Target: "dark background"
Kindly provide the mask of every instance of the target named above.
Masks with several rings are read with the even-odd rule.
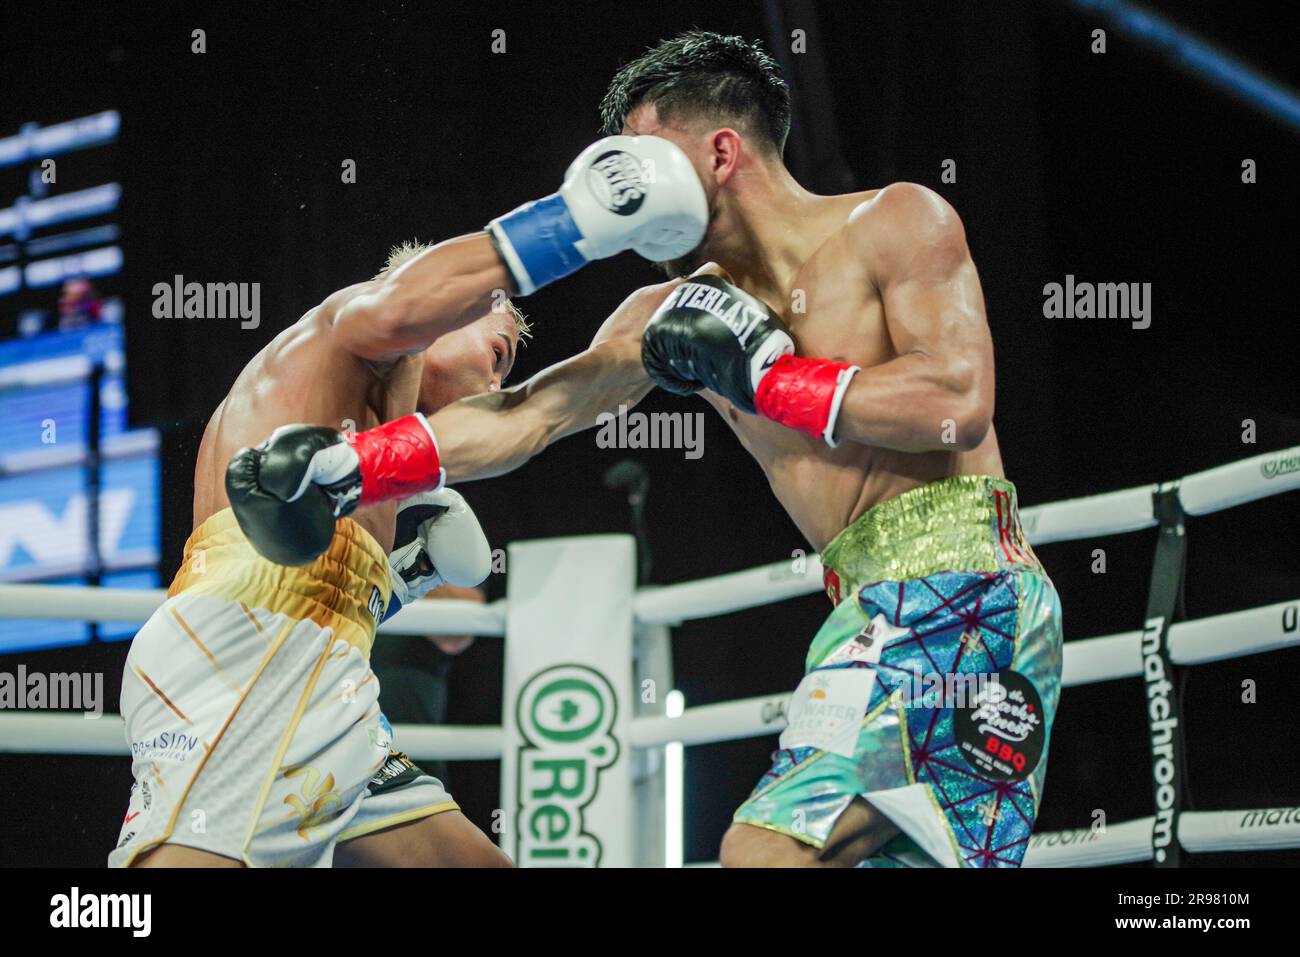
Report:
[[[1109,31],[1108,52],[1091,54],[1091,30],[1104,24],[1064,3],[660,3],[269,5],[264,8],[46,5],[5,22],[0,129],[119,109],[131,405],[134,422],[164,432],[164,581],[175,569],[189,525],[192,462],[204,422],[248,357],[332,290],[373,274],[395,241],[451,237],[555,188],[570,159],[597,134],[596,106],[612,71],[650,44],[691,25],[771,40],[804,28],[810,52],[785,58],[798,112],[787,160],[798,179],[823,193],[911,180],[939,190],[962,214],[984,287],[998,362],[997,424],[1007,470],[1026,506],[1161,480],[1300,442],[1294,357],[1297,135]],[[1300,655],[1292,650],[1193,668],[1183,691],[1194,810],[1294,805],[1300,790],[1295,711]],[[649,468],[654,581],[677,582],[781,559],[806,545],[770,495],[760,471],[710,412],[701,460],[666,450],[633,453]],[[0,863],[99,866],[114,843],[130,785],[128,759],[0,755]],[[1055,727],[1041,829],[1081,826],[1101,807],[1112,824],[1152,812],[1142,684],[1123,680],[1065,691]],[[792,689],[809,640],[828,608],[814,596],[676,629],[677,682],[690,706]],[[1190,521],[1186,613],[1194,618],[1300,597],[1294,494]],[[571,437],[514,475],[464,488],[494,542],[625,530],[626,504],[600,478],[623,453]],[[1147,532],[1040,550],[1063,596],[1067,641],[1141,627],[1155,534]],[[628,255],[600,263],[522,303],[537,328],[513,375],[516,382],[584,347],[600,321],[632,289],[657,277],[648,264]],[[687,861],[712,859],[731,813],[766,766],[771,738],[687,750]],[[1296,38],[1278,4],[1149,4],[1289,86],[1297,86]],[[151,287],[180,273],[189,280],[262,283],[262,327],[243,331],[236,320],[154,320]],[[1043,286],[1070,273],[1087,282],[1152,282],[1153,323],[1144,331],[1123,320],[1043,319]],[[452,680],[451,723],[500,723],[502,645],[483,638],[457,664]],[[0,667],[103,671],[113,708],[125,644],[4,657]],[[485,827],[497,800],[496,762],[453,763],[450,785],[469,815]],[[1200,856],[1195,863],[1300,862],[1290,853]],[[645,410],[682,410],[682,400],[654,395]],[[1091,574],[1092,548],[1106,549],[1108,574]],[[189,52],[193,28],[207,30],[207,54]],[[1257,681],[1259,704],[1241,704],[1242,680]],[[1240,182],[1244,158],[1258,162],[1258,183]],[[507,54],[490,53],[492,30],[506,31]],[[341,162],[357,161],[357,184],[340,182]],[[956,160],[957,183],[940,182],[942,161]],[[1242,443],[1245,419],[1257,423],[1257,444]]]

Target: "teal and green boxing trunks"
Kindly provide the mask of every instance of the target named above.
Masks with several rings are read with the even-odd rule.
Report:
[[[841,532],[822,554],[828,592],[836,607],[815,637],[807,657],[805,676],[791,700],[788,725],[770,768],[733,820],[769,829],[824,849],[838,818],[856,797],[863,797],[899,828],[900,835],[859,866],[927,866],[1018,867],[1024,857],[1042,793],[1051,727],[1059,697],[1062,654],[1061,610],[1056,590],[1023,535],[1012,483],[986,476],[960,476],[927,484],[874,507]]]

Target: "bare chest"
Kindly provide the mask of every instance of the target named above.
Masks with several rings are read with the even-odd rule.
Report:
[[[867,369],[896,357],[887,332],[883,305],[877,290],[838,239],[830,240],[800,268],[781,302],[767,303],[782,315],[794,341],[796,355],[850,363]],[[725,400],[708,392],[707,396],[754,454],[765,448],[773,452],[788,451],[801,444],[799,435],[761,418],[741,413]]]
[[[874,366],[895,357],[887,333],[883,308],[879,293],[866,272],[838,239],[832,239],[798,270],[780,306],[794,340],[797,355],[849,362],[864,367]]]

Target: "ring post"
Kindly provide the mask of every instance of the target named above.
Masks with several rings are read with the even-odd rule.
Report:
[[[634,800],[634,866],[660,868],[666,866],[667,802],[666,748],[663,744],[635,749],[631,756]],[[633,706],[637,717],[665,717],[667,698],[673,687],[670,631],[666,625],[637,624],[635,628],[632,684]]]
[[[508,550],[507,602],[502,761],[502,846],[520,867],[628,867],[633,861],[633,799],[628,734],[633,707],[630,666],[633,654],[634,540],[625,534],[554,539],[512,544]]]

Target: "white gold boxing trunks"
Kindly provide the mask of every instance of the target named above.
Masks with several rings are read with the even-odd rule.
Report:
[[[392,728],[379,710],[378,683],[368,661],[376,624],[390,595],[388,562],[377,542],[353,520],[341,520],[328,551],[308,566],[293,568],[272,564],[253,552],[228,508],[202,523],[187,542],[184,560],[167,598],[133,640],[124,672],[121,705],[135,781],[117,846],[109,856],[109,866],[129,866],[137,856],[163,843],[185,845],[238,860],[249,866],[330,866],[338,844],[388,827],[458,808],[439,782],[392,748]]]

